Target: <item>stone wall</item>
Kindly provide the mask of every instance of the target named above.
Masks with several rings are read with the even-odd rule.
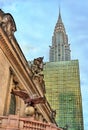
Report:
[[[3,53],[1,49],[0,50],[0,105],[1,103],[0,108],[0,115],[1,115],[5,114],[6,104],[8,93],[9,86],[10,82],[10,76],[9,65],[8,61],[6,57]]]

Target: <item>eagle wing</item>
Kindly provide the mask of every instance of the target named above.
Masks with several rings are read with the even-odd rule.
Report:
[[[29,96],[25,91],[20,90],[16,90],[12,89],[11,94],[13,94],[17,96],[18,96],[24,100],[30,97]]]

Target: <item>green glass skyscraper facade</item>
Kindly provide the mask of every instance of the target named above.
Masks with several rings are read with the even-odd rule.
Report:
[[[44,71],[45,78],[46,92],[46,96],[50,104],[55,111],[56,109],[56,120],[58,124],[60,127],[64,127],[68,126],[68,130],[83,130],[83,123],[82,106],[82,102],[80,88],[80,82],[79,67],[78,60],[72,60],[70,61],[52,62],[48,62],[45,64]]]

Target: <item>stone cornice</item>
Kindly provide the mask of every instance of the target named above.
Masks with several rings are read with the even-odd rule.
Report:
[[[3,27],[0,27],[0,47],[7,58],[9,62],[10,66],[20,78],[24,84],[26,86],[24,86],[26,91],[28,92],[30,96],[34,94],[37,94],[38,96],[42,96],[42,93],[38,90],[40,90],[37,85],[37,88],[36,86],[33,82],[32,78],[31,77],[31,73],[30,73],[31,71],[29,67],[30,66],[26,66],[28,65],[24,63],[28,63],[27,62],[19,47],[16,42],[16,38],[15,41],[13,38],[13,41],[10,39],[9,38],[5,31],[1,28]],[[38,105],[42,107],[39,108],[41,112],[42,110],[44,114],[45,113],[46,116],[44,117],[47,117],[48,120],[50,120],[50,116],[49,113],[51,110],[51,106],[50,108],[49,104],[45,103],[44,105],[40,105],[42,104]]]
[[[23,62],[26,62],[24,60],[22,61],[18,55],[18,54],[15,49],[10,40],[2,28],[0,26],[0,47],[8,59],[12,66],[13,66],[14,70],[16,70],[16,71],[21,77],[23,81],[24,79],[25,85],[27,88],[28,91],[29,89],[31,93],[36,93],[37,91],[38,95],[40,95],[37,89],[31,79],[30,75],[27,71],[26,68],[28,67],[26,65],[24,66]],[[30,87],[27,86],[30,85]],[[30,89],[31,87],[31,91]]]

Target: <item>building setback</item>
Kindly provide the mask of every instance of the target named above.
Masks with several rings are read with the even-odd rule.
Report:
[[[56,120],[59,126],[65,128],[69,130],[82,130],[84,129],[83,124],[82,104],[81,92],[80,87],[80,78],[79,65],[78,60],[71,60],[70,52],[70,46],[68,43],[68,36],[67,36],[63,22],[62,21],[61,14],[59,11],[59,16],[54,30],[54,34],[52,38],[52,46],[50,46],[49,61],[50,62],[46,62],[44,69],[44,75],[46,90],[46,96],[52,108],[52,109],[56,110]]]

